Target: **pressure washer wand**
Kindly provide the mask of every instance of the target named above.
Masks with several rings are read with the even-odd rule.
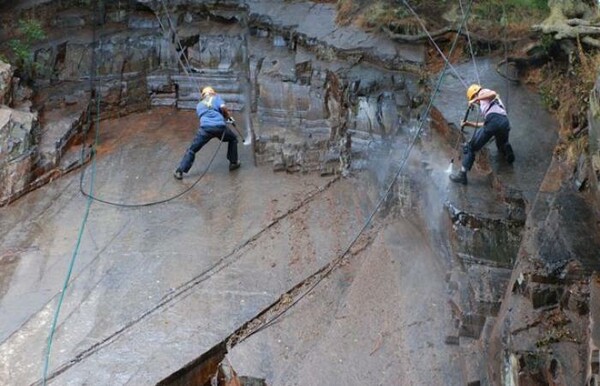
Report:
[[[467,121],[469,114],[472,109],[474,105],[473,104],[469,104],[467,108],[464,116],[462,121],[461,120],[461,126],[460,130],[462,134],[464,131],[464,127],[463,129],[462,123],[463,122]],[[450,163],[452,165],[454,161],[454,157],[452,157]],[[460,135],[457,141],[457,145],[459,145],[458,144],[460,140]],[[458,146],[455,146],[455,150],[458,147]]]
[[[242,140],[242,143],[245,145],[247,145],[246,141],[244,137],[237,127],[235,123],[235,120],[231,119],[228,119],[227,122],[228,123],[232,125],[235,130]]]

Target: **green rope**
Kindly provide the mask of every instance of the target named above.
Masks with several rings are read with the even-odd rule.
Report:
[[[54,315],[49,337],[48,338],[47,347],[45,355],[43,374],[43,385],[46,385],[50,356],[53,340],[56,330],[59,315],[74,266],[79,252],[85,226],[89,216],[91,205],[93,201],[92,197],[87,197],[85,212],[80,227],[77,239],[71,258],[58,302]],[[96,162],[95,157],[92,157],[92,170],[90,184],[90,193],[93,189],[96,171]],[[96,145],[98,141],[98,128],[96,128],[95,141]],[[99,114],[97,114],[97,124],[99,124]],[[99,109],[99,98],[97,98],[98,107]],[[94,152],[95,146],[92,149],[92,153]],[[85,151],[82,148],[82,153]]]
[[[92,170],[90,186],[90,195],[87,195],[87,200],[85,212],[79,231],[78,238],[71,259],[61,293],[54,316],[48,341],[45,357],[43,376],[43,385],[46,385],[51,350],[54,336],[60,311],[77,256],[79,251],[84,229],[90,212],[91,205],[94,200],[92,196],[96,167],[95,157],[92,157]],[[439,91],[445,74],[449,64],[446,60],[444,67],[441,72],[434,91],[422,118],[419,127],[404,156],[400,166],[392,181],[363,226],[341,257],[345,256],[371,222],[390,192],[403,169],[417,140],[422,132],[424,122],[433,104],[435,97]],[[322,281],[326,274],[319,280],[306,292],[289,306],[271,320],[249,334],[244,339],[269,326],[287,311]],[[450,50],[449,55],[453,52],[456,46],[461,30],[469,15],[473,1],[471,0],[468,7]],[[92,155],[98,142],[99,132],[99,122],[100,98],[97,94],[97,122],[96,126],[94,147],[92,149]],[[335,266],[334,264],[327,273],[331,272]],[[404,0],[404,5],[408,5]]]
[[[72,253],[67,272],[53,318],[44,358],[44,362],[42,378],[42,384],[45,386],[47,381],[52,346],[57,327],[59,316],[73,270],[80,248],[84,230],[88,219],[92,203],[94,202],[93,198],[88,196],[87,198],[85,210],[80,226],[76,243]],[[95,150],[99,142],[100,106],[100,94],[94,92],[95,58],[95,54],[93,50],[92,55],[92,69],[90,79],[90,98],[95,94],[96,102],[96,114],[95,137],[93,146],[92,146],[90,155],[92,163],[92,171],[90,179],[90,192],[93,192],[96,173],[96,165]],[[81,148],[80,161],[83,168],[85,156],[85,136],[86,132],[84,130],[84,137]],[[88,117],[91,116],[91,103],[88,107]],[[93,42],[96,43],[96,30],[94,27],[94,35]],[[81,173],[80,178],[80,185],[85,174]]]

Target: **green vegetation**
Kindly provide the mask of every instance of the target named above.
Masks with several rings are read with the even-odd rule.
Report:
[[[396,7],[381,1],[374,3],[367,7],[357,19],[356,21],[357,25],[366,29],[375,29],[381,26],[389,26],[404,20],[412,14],[404,6]]]
[[[22,76],[32,78],[39,69],[34,60],[33,44],[45,38],[45,33],[40,23],[36,20],[19,20],[19,24],[18,31],[21,37],[13,39],[8,43],[13,55],[12,62],[20,71]]]
[[[561,133],[567,138],[583,129],[587,124],[587,113],[589,106],[589,98],[590,92],[594,87],[598,74],[597,70],[600,66],[600,53],[584,51],[583,47],[579,44],[577,49],[572,56],[569,62],[552,61],[542,67],[538,79],[534,79],[532,83],[537,84],[545,107],[555,113],[559,123]]]
[[[531,25],[535,24],[542,21],[548,17],[550,10],[547,5],[547,0],[489,0],[482,2],[474,2],[471,13],[471,21],[483,29],[491,29],[491,35],[496,34],[499,28],[506,28],[508,32],[518,36],[530,29]]]
[[[382,26],[401,25],[411,22],[412,14],[405,5],[403,0],[378,0],[374,1],[358,0],[337,0],[338,22],[343,24],[352,22],[356,22],[359,26],[372,29]],[[550,13],[546,0],[486,0],[472,2],[471,18],[479,22],[486,21],[498,25],[507,20],[511,23],[530,22],[543,19]],[[408,5],[416,11],[420,18],[427,20],[427,24],[432,27],[438,27],[444,24],[443,15],[448,12],[453,12],[461,16],[461,11],[455,2],[440,0],[407,0]],[[467,8],[470,0],[462,0],[463,9]],[[505,20],[501,19],[506,14]]]
[[[474,2],[472,11],[475,18],[485,20],[494,21],[496,24],[500,20],[502,24],[518,23],[526,21],[530,24],[534,21],[544,19],[549,13],[549,9],[547,4],[547,0],[487,0],[483,2]],[[502,20],[506,14],[506,20]]]

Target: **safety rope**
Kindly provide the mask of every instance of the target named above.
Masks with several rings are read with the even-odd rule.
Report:
[[[272,318],[236,341],[236,344],[242,342],[251,336],[267,328],[272,325],[282,316],[286,313],[301,300],[314,290],[317,286],[323,280],[330,275],[333,270],[342,262],[344,257],[349,253],[360,237],[371,223],[374,217],[388,197],[406,164],[411,152],[422,132],[424,123],[433,105],[433,102],[440,89],[445,74],[450,64],[446,62],[441,73],[431,98],[421,119],[418,129],[408,147],[398,169],[389,185],[361,228],[345,249],[328,268],[325,269],[324,273],[311,284],[306,291],[290,302],[279,312]],[[456,47],[462,28],[470,13],[472,4],[474,0],[470,0],[467,10],[457,32],[449,53],[451,55]]]
[[[506,7],[503,1],[502,3],[503,15],[502,19],[503,23],[504,41],[504,55],[505,71],[507,76],[505,77],[506,81],[506,102],[505,106],[507,112],[508,110],[508,106],[510,98],[510,81],[508,77],[508,42],[507,44],[508,38],[508,17],[506,11]]]
[[[79,252],[84,230],[89,216],[92,202],[99,202],[110,205],[122,207],[140,207],[154,205],[164,203],[180,197],[195,187],[195,186],[207,172],[215,159],[223,142],[225,131],[222,135],[218,146],[206,168],[193,184],[183,191],[169,198],[152,202],[137,204],[118,203],[96,197],[93,194],[97,165],[95,154],[99,141],[100,113],[100,101],[101,97],[100,93],[96,92],[95,81],[97,65],[96,52],[95,46],[98,42],[102,43],[97,38],[96,23],[94,23],[93,32],[92,54],[90,78],[90,97],[95,96],[96,100],[96,114],[95,137],[90,156],[92,165],[91,170],[90,189],[87,193],[83,188],[83,184],[86,168],[84,165],[86,141],[82,141],[80,161],[82,166],[82,171],[80,175],[79,187],[80,191],[87,199],[86,206],[78,234],[77,240],[74,248],[72,254],[54,314],[44,356],[44,361],[42,375],[42,384],[45,386],[47,381],[52,346],[58,323],[58,320],[67,289]],[[91,103],[88,107],[88,112],[87,117],[91,116]],[[101,52],[101,46],[97,49]],[[189,74],[186,70],[186,74],[191,78]],[[185,71],[185,66],[182,65]]]
[[[473,49],[469,31],[468,26],[468,22],[466,22],[464,26],[470,53],[476,74],[477,84],[481,84],[479,73]],[[462,0],[459,0],[459,3],[461,11],[464,17],[464,10]]]
[[[502,18],[501,22],[503,26],[503,33],[504,37],[503,41],[504,51],[504,60],[505,70],[506,74],[503,75],[500,71],[499,74],[505,78],[506,90],[506,98],[504,98],[505,104],[503,101],[503,105],[506,112],[508,114],[510,98],[510,84],[511,80],[508,76],[508,16],[504,2],[502,4]],[[478,110],[477,119],[475,123],[476,125],[475,129],[472,134],[469,142],[471,142],[475,135],[478,129],[477,126],[481,117],[481,112],[482,111]],[[495,136],[489,139],[484,146],[486,146],[492,143],[496,140]],[[478,84],[480,84],[479,80],[479,76],[477,72]],[[475,60],[473,60],[474,65],[476,66]],[[471,44],[469,40],[469,44],[471,48]]]
[[[141,203],[125,203],[113,201],[95,196],[89,192],[86,192],[83,187],[83,176],[80,180],[79,190],[84,196],[92,199],[95,201],[112,206],[128,208],[135,208],[152,206],[170,202],[184,195],[193,189],[208,172],[221,148],[225,134],[225,130],[220,139],[219,144],[210,159],[206,167],[191,185],[182,191],[172,196],[159,200]],[[173,30],[172,23],[168,10],[163,0],[161,0],[171,31],[174,35],[174,37],[183,53],[183,48],[176,31]],[[179,55],[176,56],[181,66],[189,80],[195,83],[197,88],[199,89],[199,84],[197,80],[191,76]],[[158,14],[154,13],[157,19],[163,33],[168,36],[163,24]],[[183,55],[189,66],[190,64],[185,54]],[[82,168],[82,176],[85,172],[85,168]]]
[[[200,85],[196,78],[192,78],[187,68],[192,68],[191,64],[189,61],[188,56],[184,54],[184,49],[175,28],[174,27],[171,19],[170,14],[164,0],[161,0],[161,4],[164,10],[167,19],[170,32],[172,33],[175,40],[180,51],[180,55],[177,55],[178,60],[182,67],[185,73],[189,78],[195,82],[197,89],[200,89]],[[165,29],[161,19],[158,12],[154,12],[163,33],[165,33]],[[187,67],[186,67],[181,60],[182,55],[186,61]]]
[[[465,88],[469,88],[467,84],[452,65],[444,54],[431,35],[427,29],[423,21],[409,4],[404,0],[402,1],[405,5],[411,12],[415,17],[423,29],[425,33],[438,52],[445,62],[445,65],[450,67],[450,68],[455,75],[463,85]]]
[[[80,226],[76,243],[74,248],[60,295],[55,311],[47,343],[47,346],[44,358],[43,375],[43,385],[46,385],[51,351],[53,340],[57,326],[59,314],[64,300],[67,289],[79,251],[83,235],[83,232],[89,216],[91,205],[93,201],[92,197],[88,197],[83,218]],[[92,174],[90,187],[90,191],[93,191],[93,187],[96,173],[96,163],[94,158],[92,169]]]
[[[45,386],[47,382],[48,372],[54,336],[57,328],[58,320],[67,289],[80,248],[84,230],[88,219],[93,199],[89,196],[86,201],[86,205],[84,213],[79,229],[76,243],[71,256],[67,271],[53,317],[44,357],[42,377],[42,384]],[[94,86],[97,68],[95,47],[97,40],[97,32],[96,27],[97,23],[94,23],[93,30],[91,67],[90,76],[90,98],[94,97]],[[96,161],[94,156],[92,161],[92,171],[90,183],[90,192],[93,192],[96,172]],[[83,140],[81,150],[81,158],[82,166],[85,153],[85,140]],[[98,140],[99,113],[97,116],[96,137],[96,144]],[[91,103],[89,103],[87,109],[87,118],[91,117]],[[97,106],[96,106],[98,112],[100,105],[100,96],[96,95]],[[83,179],[83,171],[80,178]]]

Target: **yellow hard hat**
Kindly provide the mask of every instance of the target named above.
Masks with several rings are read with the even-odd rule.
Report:
[[[482,88],[480,85],[476,84],[472,84],[467,90],[466,94],[468,101],[471,101],[475,96]]]
[[[202,98],[203,98],[208,95],[212,95],[216,94],[215,90],[212,87],[208,86],[209,87],[204,87],[201,92],[201,94]]]

